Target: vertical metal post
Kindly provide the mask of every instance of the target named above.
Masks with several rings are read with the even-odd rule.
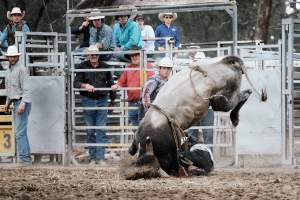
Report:
[[[238,29],[237,25],[238,27],[237,16],[237,7],[235,3],[232,9],[233,13],[232,20],[232,24],[233,40],[233,44],[232,49],[233,47],[232,51],[233,55],[237,55],[237,51],[236,46],[237,48],[238,34]]]
[[[294,110],[293,101],[293,89],[294,91],[293,82],[293,71],[294,65],[293,59],[294,37],[294,22],[293,18],[290,18],[289,30],[288,35],[288,52],[287,59],[288,79],[288,89],[289,93],[288,98],[288,160],[292,165],[293,163],[293,139],[294,125],[293,108]]]
[[[67,43],[67,61],[66,74],[67,94],[67,134],[68,138],[67,145],[67,165],[69,165],[71,161],[72,151],[72,125],[73,127],[72,120],[72,108],[71,103],[73,99],[72,100],[71,79],[70,75],[71,57],[71,27],[70,29],[71,20],[67,12],[66,19],[66,23]]]

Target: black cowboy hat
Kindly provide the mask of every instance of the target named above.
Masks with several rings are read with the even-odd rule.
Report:
[[[124,55],[125,58],[129,60],[131,60],[131,56],[134,55],[141,54],[139,53],[128,53]],[[134,45],[129,49],[127,50],[132,51],[136,50],[135,51],[142,49],[140,48],[136,45]]]

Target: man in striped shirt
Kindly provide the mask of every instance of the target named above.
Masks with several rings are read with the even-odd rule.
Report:
[[[155,98],[158,93],[160,89],[167,81],[170,74],[172,70],[173,64],[170,58],[166,57],[165,57],[161,59],[158,64],[159,74],[152,77],[148,79],[144,86],[143,92],[142,95],[142,101],[144,108],[144,113],[146,112]]]

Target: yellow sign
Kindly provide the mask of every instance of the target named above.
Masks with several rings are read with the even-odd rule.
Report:
[[[10,155],[14,155],[15,153],[15,138],[12,127],[11,115],[0,115],[0,122],[2,122],[10,123],[10,125],[3,125],[0,123],[0,156],[1,154]]]

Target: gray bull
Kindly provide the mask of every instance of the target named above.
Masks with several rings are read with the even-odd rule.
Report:
[[[138,160],[134,163],[139,165],[148,164],[145,157],[148,153],[149,149],[149,143],[151,143],[151,155],[156,157],[161,167],[167,174],[177,176],[181,166],[178,161],[178,155],[177,148],[173,134],[171,124],[171,120],[175,123],[177,128],[183,130],[188,129],[195,122],[200,120],[207,112],[210,104],[214,110],[227,112],[231,110],[230,117],[233,125],[237,127],[239,120],[238,113],[243,104],[245,103],[252,92],[250,89],[240,92],[240,88],[242,75],[245,72],[242,60],[234,56],[228,56],[218,62],[191,69],[185,69],[171,77],[169,81],[163,86],[153,103],[154,106],[150,108],[141,122],[129,151],[132,156],[139,150]],[[212,166],[208,166],[206,170],[204,165],[203,169],[209,172]],[[262,97],[263,101],[267,99]],[[157,160],[153,158],[149,160]]]

